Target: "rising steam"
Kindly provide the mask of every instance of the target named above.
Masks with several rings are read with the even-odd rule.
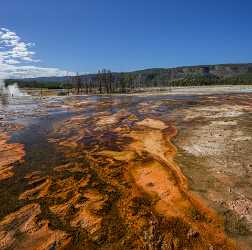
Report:
[[[4,80],[0,79],[0,94],[7,95],[10,97],[20,97],[29,95],[19,89],[18,85],[16,84],[18,83],[15,83],[11,85],[8,85],[6,88]]]

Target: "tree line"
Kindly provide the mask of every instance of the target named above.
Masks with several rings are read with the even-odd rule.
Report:
[[[93,76],[88,77],[84,77],[77,74],[74,76],[70,77],[68,81],[71,84],[69,85],[75,88],[77,94],[84,93],[88,94],[91,93],[101,94],[122,93],[126,93],[134,91],[134,89],[138,86],[137,83],[136,79],[129,74],[125,73],[123,73],[113,74],[110,70],[104,69],[100,70],[99,70],[97,74]]]
[[[17,82],[20,87],[29,88],[66,89],[65,93],[84,94],[100,94],[123,93],[129,93],[142,91],[146,88],[157,87],[164,88],[162,87],[185,86],[219,85],[252,84],[252,74],[250,73],[234,77],[221,77],[211,74],[192,74],[182,75],[178,74],[174,77],[169,71],[153,70],[139,72],[123,73],[112,73],[111,70],[103,69],[97,72],[97,74],[83,75],[76,74],[75,76],[69,76],[58,82],[51,82],[47,80],[29,79],[18,79],[6,80],[6,85]]]

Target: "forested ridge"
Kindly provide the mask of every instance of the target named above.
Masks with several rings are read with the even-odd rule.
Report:
[[[5,81],[7,85],[16,82],[22,88],[37,88],[60,89],[71,89],[78,93],[125,93],[138,91],[145,88],[152,87],[157,87],[188,86],[217,85],[227,85],[252,84],[252,64],[227,64],[223,65],[212,65],[194,66],[186,67],[149,69],[131,72],[125,72],[119,73],[104,69],[100,70],[95,74],[80,75],[61,77],[47,77],[23,79],[9,79]]]

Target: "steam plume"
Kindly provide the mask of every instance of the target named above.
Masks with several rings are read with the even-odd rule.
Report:
[[[2,94],[7,95],[13,97],[18,97],[27,96],[27,94],[19,89],[18,85],[16,84],[18,83],[11,84],[13,85],[8,85],[6,88],[5,83],[3,79],[0,79],[0,94]]]

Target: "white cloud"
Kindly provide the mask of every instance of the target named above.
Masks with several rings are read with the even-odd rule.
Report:
[[[16,33],[9,30],[5,28],[1,28],[0,39],[0,44],[2,48],[0,60],[3,63],[7,60],[13,59],[17,62],[22,63],[27,61],[30,62],[34,62],[38,61],[32,58],[35,54],[35,52],[31,51],[30,48],[35,45],[31,43],[26,43],[22,41],[21,40],[21,39]]]
[[[0,79],[9,78],[24,78],[28,77],[51,76],[59,76],[73,74],[67,71],[56,68],[38,67],[33,64],[40,61],[34,57],[36,53],[30,49],[36,45],[33,43],[27,43],[23,41],[16,33],[9,30],[5,28],[0,28]]]
[[[56,68],[39,67],[31,65],[23,66],[19,66],[7,64],[0,64],[0,79],[13,78],[28,78],[39,77],[56,76],[60,76],[73,75],[73,73],[68,71],[63,70]]]

